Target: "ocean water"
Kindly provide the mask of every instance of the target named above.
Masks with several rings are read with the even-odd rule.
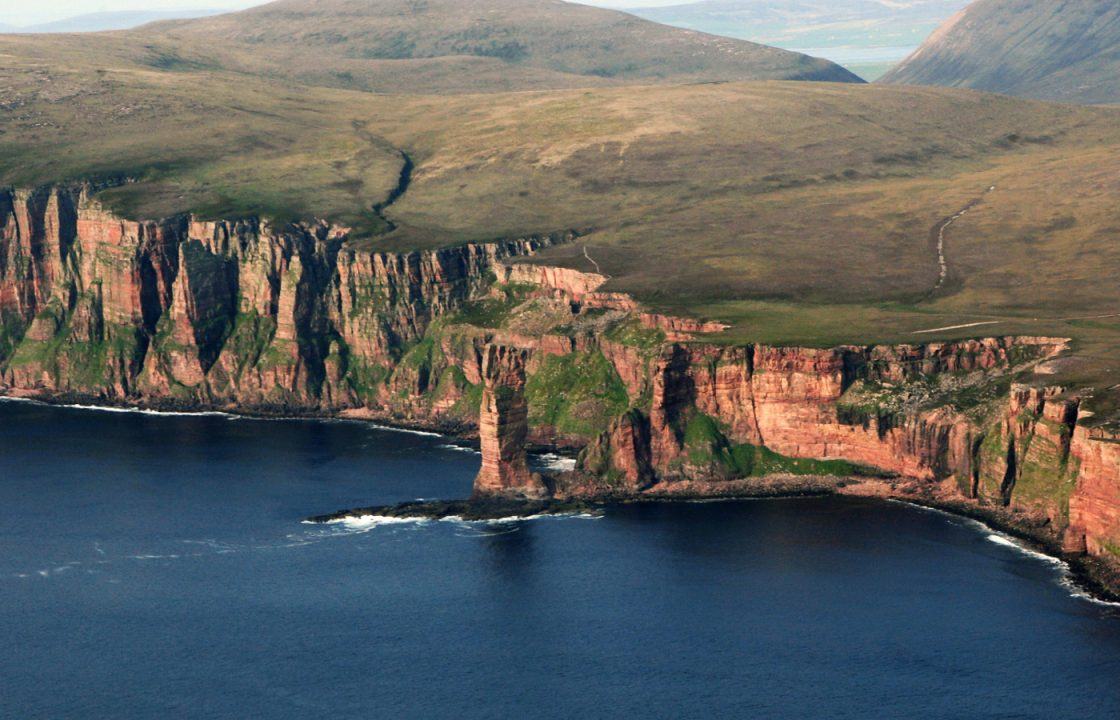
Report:
[[[632,718],[1120,718],[1120,610],[1077,597],[1061,582],[1063,568],[974,523],[902,505],[843,498],[631,506],[589,516],[498,523],[302,524],[307,515],[368,504],[465,495],[479,463],[477,454],[450,447],[443,438],[380,430],[359,423],[261,420],[91,411],[0,401],[0,717],[7,718]]]

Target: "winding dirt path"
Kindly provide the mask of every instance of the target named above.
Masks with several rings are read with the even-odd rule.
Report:
[[[954,325],[928,329],[923,330],[913,331],[912,334],[926,334],[952,330],[969,328],[997,324],[1006,321],[994,320],[992,321],[983,321],[964,324]]]
[[[605,273],[603,273],[598,263],[589,255],[588,251],[588,247],[585,243],[583,246],[583,253],[585,257],[594,267],[597,274],[601,275],[609,280],[611,276]]]
[[[1105,314],[1070,317],[1048,318],[1007,317],[999,320],[990,320],[912,331],[913,335],[934,333],[938,332],[1014,322],[1024,323],[1053,322],[1066,322],[1103,319],[1120,318],[1120,313],[1109,313]]]
[[[953,215],[944,219],[934,226],[933,230],[936,234],[936,247],[939,270],[939,276],[937,281],[930,293],[931,295],[941,289],[948,279],[949,269],[945,246],[946,232],[950,226],[983,201],[984,197],[995,190],[996,186],[992,185],[980,196],[971,201],[963,208]]]

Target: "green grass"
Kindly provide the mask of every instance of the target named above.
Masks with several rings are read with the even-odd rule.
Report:
[[[24,186],[83,178],[132,177],[137,183],[101,194],[107,204],[135,218],[194,210],[210,216],[260,214],[277,221],[320,218],[355,227],[361,251],[418,249],[570,228],[590,229],[578,242],[544,251],[534,261],[609,274],[605,290],[631,293],[654,309],[725,321],[732,327],[713,341],[828,346],[845,343],[922,342],[996,334],[1048,335],[1074,338],[1074,355],[1048,381],[1095,389],[1091,406],[1100,422],[1120,411],[1116,374],[1120,369],[1120,318],[1075,319],[1120,312],[1120,291],[1105,279],[1120,271],[1115,199],[1120,192],[1120,127],[1115,110],[1057,106],[949,89],[781,82],[604,87],[474,95],[383,95],[275,81],[247,67],[235,74],[223,65],[155,67],[146,51],[120,35],[78,40],[16,36],[0,38],[0,84],[9,100],[0,109],[0,183]],[[947,232],[948,282],[934,293],[939,269],[930,228],[982,195],[984,200]],[[487,328],[503,325],[514,306],[508,297],[465,306],[461,320]],[[386,236],[371,209],[389,198],[400,177],[403,150],[415,161],[410,185],[383,213],[398,227]],[[925,333],[919,331],[977,322],[990,325]],[[626,341],[651,345],[655,338],[634,336]]]
[[[665,332],[656,328],[648,328],[642,325],[637,319],[630,318],[625,321],[614,326],[605,333],[605,337],[614,342],[641,350],[644,354],[648,355],[658,352],[666,341]]]
[[[628,408],[629,400],[625,386],[610,362],[598,351],[560,356],[548,356],[541,363],[540,367],[527,378],[525,392],[529,408],[529,420],[532,425],[551,427],[563,434],[590,438],[606,429],[610,422]]]
[[[391,373],[390,369],[380,365],[368,363],[360,358],[352,356],[348,358],[347,371],[344,379],[358,398],[369,403],[377,399],[382,388],[387,381]]]
[[[497,297],[486,297],[464,303],[460,310],[447,321],[450,323],[461,323],[483,328],[499,328],[504,325],[516,307],[525,301],[530,292],[536,290],[535,286],[513,283],[495,285],[493,289],[497,293]]]
[[[0,362],[6,361],[18,346],[23,337],[25,328],[22,318],[15,312],[5,310],[0,312]]]
[[[652,23],[616,11],[570,3],[496,0],[427,0],[422,4],[405,0],[319,0],[312,4],[301,0],[276,2],[239,13],[146,28],[129,39],[153,49],[139,58],[146,66],[169,70],[220,67],[307,83],[382,92],[477,92],[636,83],[799,78],[804,77],[850,79],[846,72],[829,62],[737,40],[712,38]]]

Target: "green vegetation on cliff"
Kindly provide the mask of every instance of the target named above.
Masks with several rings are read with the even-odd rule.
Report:
[[[529,407],[529,420],[532,425],[555,428],[559,434],[589,438],[606,429],[609,423],[627,409],[629,400],[625,386],[610,362],[598,350],[561,356],[548,356],[541,362],[540,367],[527,378],[525,391]]]
[[[748,444],[736,444],[729,441],[715,418],[699,412],[692,415],[685,426],[683,438],[688,464],[727,479],[757,477],[772,475],[807,475],[843,477],[872,474],[873,470],[841,460],[822,460],[795,458],[782,455],[765,447]]]

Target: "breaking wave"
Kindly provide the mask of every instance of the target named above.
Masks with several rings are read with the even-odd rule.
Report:
[[[481,455],[481,452],[477,449],[471,447],[447,443],[439,445],[439,449],[460,452],[477,455]]]
[[[566,472],[574,470],[576,466],[576,459],[567,457],[554,453],[542,453],[530,456],[530,460],[532,464],[542,469],[554,472]]]

